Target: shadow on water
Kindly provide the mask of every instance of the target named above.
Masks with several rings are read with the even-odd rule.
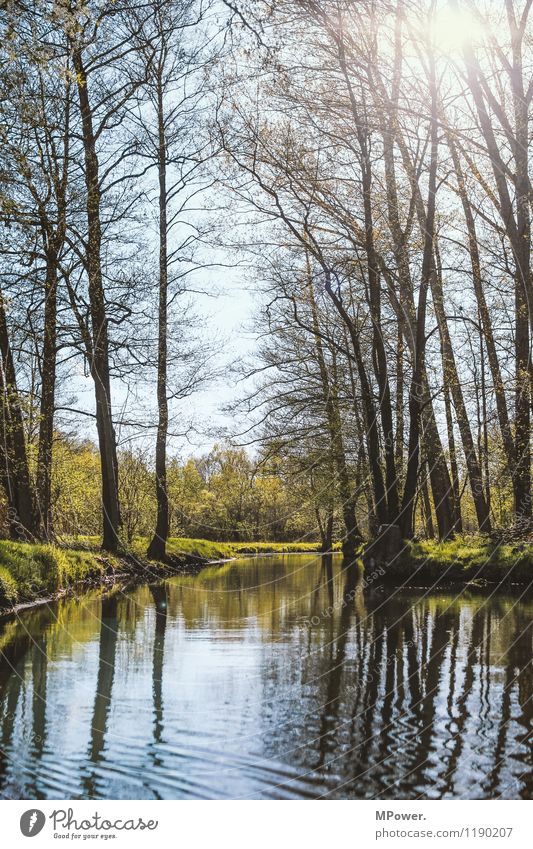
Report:
[[[344,576],[344,585],[340,604],[341,610],[336,637],[331,643],[330,662],[330,669],[327,679],[327,691],[320,724],[318,768],[325,767],[328,756],[336,752],[335,731],[338,719],[345,659],[347,646],[353,614],[353,604],[356,589],[360,575],[357,563],[343,562],[342,567],[342,572]],[[326,576],[327,593],[330,606],[334,605],[334,593],[332,563],[332,555],[325,555],[323,559]]]
[[[160,585],[151,585],[150,590],[155,606],[155,629],[153,651],[153,673],[152,682],[154,717],[153,733],[155,745],[161,741],[163,726],[163,701],[162,694],[164,649],[168,607],[168,588],[166,584]]]
[[[19,621],[3,622],[0,632],[0,790],[4,796],[31,798],[237,798],[531,798],[533,791],[532,732],[533,712],[532,626],[533,603],[499,593],[402,590],[363,585],[359,567],[336,556],[284,556],[237,561],[199,573],[137,588],[124,595],[90,596],[19,616]]]
[[[153,768],[156,771],[164,766],[159,745],[162,741],[163,731],[163,676],[165,637],[167,624],[168,606],[168,588],[166,584],[156,584],[149,587],[155,607],[155,628],[153,646],[153,667],[152,682],[153,704],[153,742],[149,752]],[[154,788],[154,794],[156,798],[161,798],[157,788]]]
[[[93,798],[96,794],[97,772],[95,768],[102,760],[107,730],[108,719],[110,711],[113,682],[115,674],[116,653],[119,624],[117,614],[118,598],[114,595],[102,598],[100,620],[99,661],[91,728],[87,767],[83,782],[86,798]]]
[[[5,782],[5,776],[11,765],[9,753],[13,737],[18,706],[23,687],[26,652],[30,651],[31,639],[25,641],[19,640],[15,646],[8,646],[2,653],[2,667],[3,673],[0,678],[2,704],[1,725],[0,770],[0,789],[3,789]]]

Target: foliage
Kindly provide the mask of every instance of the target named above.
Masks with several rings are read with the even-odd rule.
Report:
[[[101,478],[99,457],[95,447],[90,441],[77,442],[58,435],[55,442],[52,487],[52,499],[53,523],[56,534],[61,535],[81,533],[90,534],[99,534],[101,525],[100,513],[101,509]]]
[[[171,534],[238,541],[265,539],[276,541],[288,541],[317,536],[316,521],[308,490],[303,479],[298,481],[298,468],[271,461],[265,463],[259,458],[255,463],[244,450],[217,444],[210,452],[197,460],[189,459],[182,465],[175,459],[169,469],[169,492],[171,507]]]

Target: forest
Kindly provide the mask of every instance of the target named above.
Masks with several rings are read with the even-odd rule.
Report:
[[[533,325],[533,123],[533,0],[4,0],[0,5],[0,800],[32,799],[38,808],[13,808],[15,836],[24,842],[39,815],[46,840],[44,800],[72,799],[73,819],[93,800],[136,801],[135,811],[156,800],[372,800],[372,841],[407,815],[405,805],[384,824],[373,819],[385,801],[482,800],[533,799],[533,507],[532,503]],[[487,805],[482,819],[445,807],[439,822],[433,804],[427,811],[434,837],[502,838],[526,846],[526,820]],[[219,816],[204,819],[222,846],[250,844],[246,817],[221,828]],[[188,811],[149,810],[173,841]],[[293,838],[317,843],[319,821],[299,816]],[[279,841],[281,821],[274,814],[260,831],[263,844]],[[328,817],[327,840],[344,824]],[[82,839],[99,836],[89,822]]]
[[[448,540],[470,534],[528,542],[532,534],[531,453],[533,296],[530,150],[533,53],[531,3],[526,0],[378,0],[7,0],[2,9],[0,61],[0,436],[1,534],[8,540],[61,545],[77,537],[98,537],[104,551],[116,555],[142,536],[147,559],[165,561],[168,540],[179,536],[217,540],[317,541],[327,551],[336,540],[350,557],[383,526],[397,526],[402,540]],[[205,311],[234,275],[241,275],[254,298],[253,351],[223,368]],[[205,432],[211,447],[192,453],[187,441],[199,392],[234,385],[220,433]]]

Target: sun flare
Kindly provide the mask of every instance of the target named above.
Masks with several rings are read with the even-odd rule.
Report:
[[[466,9],[460,9],[449,6],[444,6],[436,10],[430,25],[432,40],[437,50],[446,54],[459,53],[468,45],[475,46],[481,43],[484,37],[486,27],[482,19]]]

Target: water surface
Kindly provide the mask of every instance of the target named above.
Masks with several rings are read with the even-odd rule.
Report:
[[[533,739],[532,602],[524,597],[460,590],[431,591],[362,586],[357,570],[343,568],[342,560],[298,555],[236,561],[201,573],[102,597],[96,594],[28,611],[0,626],[0,792],[4,798],[380,798],[533,798]]]

